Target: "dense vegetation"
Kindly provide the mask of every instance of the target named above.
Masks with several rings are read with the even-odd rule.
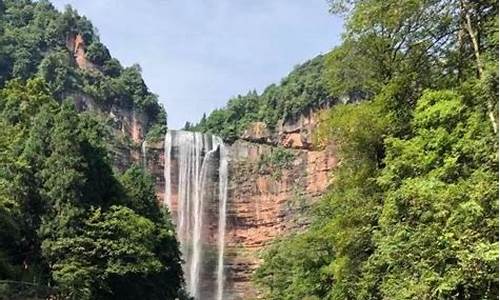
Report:
[[[7,0],[0,3],[0,299],[87,299],[183,299],[183,284],[180,255],[174,229],[167,210],[158,206],[152,178],[140,168],[132,167],[122,174],[115,172],[110,155],[109,138],[113,129],[95,112],[76,113],[72,97],[77,93],[85,93],[95,99],[102,108],[112,104],[144,111],[152,117],[152,125],[165,123],[165,113],[143,83],[138,67],[124,68],[114,59],[100,42],[90,22],[68,7],[64,13],[57,12],[47,1]],[[81,34],[88,45],[87,57],[97,69],[85,70],[77,67],[65,42],[76,34]]]
[[[325,56],[318,57],[296,68],[278,85],[271,85],[260,95],[254,92],[231,99],[226,107],[215,111],[190,128],[212,133],[233,141],[250,122],[259,121],[272,128],[282,119],[292,118],[304,111],[343,98],[366,100],[349,104],[338,104],[324,114],[317,136],[318,148],[334,141],[338,146],[341,162],[333,175],[334,184],[310,214],[313,219],[309,229],[278,240],[263,255],[263,263],[254,276],[266,299],[498,299],[498,2],[491,0],[330,0],[331,11],[345,15],[346,29],[342,44]],[[121,175],[112,168],[109,145],[110,127],[93,112],[77,113],[71,99],[80,93],[90,96],[104,109],[115,105],[147,113],[152,118],[148,128],[152,136],[161,136],[165,129],[165,112],[143,82],[138,65],[124,69],[100,41],[91,23],[71,8],[59,13],[47,0],[0,0],[0,299],[37,299],[50,297],[62,299],[184,299],[181,261],[173,226],[166,210],[157,206],[152,178],[139,167],[132,167]],[[66,43],[79,34],[86,43],[86,57],[93,67],[80,69]],[[262,160],[261,169],[288,168],[293,156],[285,149],[278,149]]]
[[[308,110],[323,105],[329,105],[333,100],[326,88],[325,84],[322,79],[324,70],[324,57],[321,55],[295,68],[279,85],[273,84],[267,87],[261,95],[252,90],[245,96],[240,95],[230,100],[225,108],[217,109],[210,114],[202,118],[199,123],[193,126],[187,125],[187,129],[216,134],[228,141],[232,141],[242,134],[250,122],[258,121],[263,122],[271,129],[275,127],[279,120],[292,118]]]
[[[312,213],[314,221],[308,230],[282,239],[269,248],[263,255],[264,262],[255,275],[255,280],[261,287],[266,299],[498,299],[498,2],[459,0],[438,1],[418,0],[375,0],[359,1],[331,0],[332,12],[345,14],[346,28],[343,43],[327,56],[324,77],[333,95],[360,94],[368,100],[357,104],[338,105],[324,115],[324,120],[317,133],[318,143],[324,144],[335,141],[339,147],[341,162],[335,172],[333,186]]]
[[[164,110],[159,104],[156,96],[149,91],[142,78],[140,66],[136,65],[126,68],[122,67],[118,60],[112,58],[108,50],[100,41],[95,29],[88,19],[79,15],[75,10],[68,6],[64,12],[58,12],[48,0],[33,1],[29,0],[1,0],[0,5],[0,88],[9,80],[16,79],[26,80],[35,76],[45,79],[52,94],[58,100],[82,94],[90,96],[103,108],[108,108],[114,105],[119,107],[144,111],[151,119],[148,127],[165,127],[166,121],[166,115]],[[73,53],[69,46],[77,35],[81,36],[86,46],[85,58],[92,64],[89,68],[77,68]]]

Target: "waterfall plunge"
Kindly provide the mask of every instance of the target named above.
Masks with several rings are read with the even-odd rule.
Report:
[[[142,159],[142,163],[144,168],[147,168],[147,144],[146,140],[144,140],[141,146]]]
[[[196,299],[213,299],[222,300],[224,288],[224,254],[226,219],[228,174],[228,163],[227,152],[223,142],[219,137],[194,132],[180,131],[168,131],[165,137],[165,167],[164,171],[165,183],[165,195],[164,201],[169,207],[176,225],[184,261],[184,272],[189,293]],[[217,224],[217,231],[213,230],[213,224]],[[217,212],[213,213],[212,207],[217,207]],[[213,257],[213,252],[217,252],[217,259]],[[217,221],[211,220],[217,216]],[[216,240],[211,237],[216,236]]]
[[[219,209],[218,232],[218,252],[217,275],[217,300],[223,300],[224,269],[224,263],[223,259],[224,257],[225,235],[226,221],[227,199],[228,173],[228,163],[226,149],[223,143],[221,142],[219,147],[220,151],[219,174]]]

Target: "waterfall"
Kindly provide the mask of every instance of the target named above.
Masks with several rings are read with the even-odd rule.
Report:
[[[164,198],[164,202],[168,207],[171,213],[172,212],[171,189],[171,156],[172,136],[169,130],[168,130],[165,136],[164,147],[164,175],[165,185]]]
[[[147,144],[146,140],[144,140],[141,146],[141,150],[143,163],[143,167],[146,168],[147,166]]]
[[[227,198],[228,174],[228,163],[226,149],[224,145],[221,140],[220,145],[220,151],[219,174],[219,211],[218,234],[218,252],[217,275],[217,300],[223,300],[224,269],[224,263],[223,259],[224,257],[225,235],[226,222]]]
[[[165,160],[164,167],[165,189],[164,201],[170,210],[175,223],[184,261],[184,270],[188,292],[196,299],[222,299],[224,286],[224,254],[226,219],[228,172],[228,165],[227,152],[222,140],[217,137],[200,133],[184,131],[168,131],[165,137]],[[211,207],[217,207],[216,213]],[[217,252],[216,258],[211,254]]]

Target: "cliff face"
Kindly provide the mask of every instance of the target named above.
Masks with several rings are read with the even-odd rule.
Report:
[[[252,123],[237,141],[228,146],[230,162],[224,265],[226,278],[224,287],[226,299],[253,299],[259,297],[257,289],[252,285],[251,276],[260,263],[259,253],[276,238],[304,228],[309,222],[308,212],[312,204],[324,194],[330,182],[329,175],[337,163],[335,146],[331,145],[323,149],[315,149],[312,136],[318,120],[318,111],[312,110],[294,119],[281,122],[271,129],[261,122]],[[109,105],[102,105],[89,96],[81,92],[76,92],[72,95],[77,109],[82,112],[89,111],[103,118],[109,124],[113,132],[112,151],[114,164],[117,169],[123,171],[133,163],[143,163],[156,180],[156,190],[159,200],[163,202],[165,189],[164,168],[165,164],[164,141],[150,143],[141,149],[150,119],[146,114],[115,102]],[[89,72],[101,72],[99,68],[86,58],[86,44],[80,34],[67,39],[67,47],[73,55],[75,66]],[[203,241],[207,249],[216,248],[217,211],[218,203],[210,200],[205,217],[210,225],[204,229]],[[272,166],[262,167],[262,162],[284,147],[292,157],[286,166]],[[203,282],[214,282],[214,270],[202,273]],[[176,204],[171,212],[176,216]],[[209,290],[208,286],[203,290]]]
[[[252,124],[242,138],[229,146],[230,160],[225,257],[224,261],[226,274],[225,294],[232,295],[226,299],[252,299],[258,297],[257,289],[253,286],[251,280],[252,274],[259,264],[259,252],[276,238],[300,229],[309,223],[308,213],[310,206],[324,194],[330,182],[330,173],[337,163],[335,146],[331,145],[323,149],[314,149],[312,141],[312,133],[317,123],[318,117],[317,112],[310,112],[294,120],[279,124],[274,132],[259,123]],[[157,194],[162,201],[164,196],[164,142],[147,145],[147,167],[156,179]],[[263,168],[261,162],[280,146],[293,154],[291,161],[285,168]],[[210,203],[216,212],[217,203]]]
[[[80,111],[90,111],[98,113],[110,119],[113,128],[123,135],[127,136],[135,143],[141,143],[145,135],[145,127],[148,122],[148,116],[143,112],[138,112],[133,109],[114,103],[108,107],[97,103],[91,97],[80,92],[72,94],[75,101],[76,108]],[[66,46],[73,56],[74,62],[79,69],[95,72],[100,72],[99,67],[87,59],[85,42],[83,38],[80,34],[76,34],[69,37],[66,43]]]
[[[88,60],[86,56],[86,50],[85,52],[86,47],[85,42],[81,34],[77,34],[69,36],[66,42],[66,46],[71,52],[74,58],[76,65],[81,69],[87,70],[98,71],[98,67]]]
[[[314,149],[312,135],[318,120],[318,111],[310,111],[293,120],[281,122],[271,129],[263,123],[258,122],[251,124],[238,141],[228,146],[230,159],[229,182],[224,265],[226,278],[224,287],[225,295],[224,299],[253,299],[259,297],[258,292],[251,282],[252,274],[259,264],[259,253],[276,238],[303,228],[309,223],[308,213],[310,206],[324,194],[330,182],[329,175],[337,163],[334,144],[322,150]],[[165,185],[164,170],[165,162],[164,141],[149,144],[141,150],[149,120],[147,115],[132,108],[113,104],[106,106],[98,103],[91,97],[80,92],[72,94],[78,111],[90,111],[108,121],[113,131],[112,151],[114,164],[117,169],[123,171],[133,163],[143,163],[156,180],[156,191],[160,202],[164,199]],[[91,72],[100,72],[99,68],[86,58],[86,45],[81,36],[77,35],[68,39],[67,46],[73,55],[75,64],[78,68]],[[209,201],[205,217],[210,225],[204,229],[203,240],[207,249],[212,249],[216,247],[215,235],[217,227],[217,201]],[[290,163],[285,167],[277,169],[272,167],[262,168],[262,163],[279,148],[285,148],[292,154]],[[214,282],[214,270],[202,273],[202,282]],[[202,288],[210,295],[209,286]],[[177,216],[175,204],[172,213]]]
[[[144,140],[145,134],[145,129],[148,122],[148,116],[143,112],[137,111],[133,109],[114,104],[109,107],[104,107],[97,104],[95,102],[92,98],[84,94],[79,93],[72,95],[75,101],[75,105],[78,111],[91,111],[111,120],[111,127],[115,130],[117,135],[126,136],[134,143],[139,144]]]
[[[125,105],[120,105],[120,102],[114,102],[110,105],[103,105],[95,101],[91,96],[87,95],[80,91],[76,91],[69,94],[74,100],[76,108],[80,113],[85,111],[94,113],[106,121],[110,126],[113,132],[112,152],[114,165],[118,170],[123,171],[127,169],[133,163],[139,163],[141,156],[140,144],[144,141],[147,127],[150,121],[150,117],[144,112]],[[97,66],[87,59],[86,52],[86,46],[84,38],[79,34],[69,36],[66,42],[66,46],[73,56],[73,60],[76,67],[84,70],[97,73],[101,72],[98,66]]]
[[[226,236],[226,267],[228,271],[228,289],[235,299],[251,299],[259,297],[257,291],[251,282],[252,274],[260,263],[259,254],[270,242],[279,237],[301,229],[309,223],[308,213],[310,206],[324,194],[330,182],[330,172],[337,164],[335,146],[331,145],[321,150],[313,149],[312,134],[318,119],[318,114],[313,112],[300,116],[297,120],[286,122],[278,126],[276,134],[269,131],[264,144],[262,134],[256,136],[248,133],[256,132],[255,128],[263,125],[255,124],[249,129],[244,137],[247,141],[239,140],[232,145],[232,158],[231,165],[227,231]],[[289,167],[280,170],[259,168],[260,161],[275,151],[276,146],[288,148],[293,154],[293,159]]]
[[[294,119],[279,122],[274,130],[267,128],[266,124],[262,122],[255,122],[250,124],[245,132],[242,134],[241,139],[247,141],[259,144],[266,144],[276,146],[281,146],[287,148],[311,150],[313,149],[313,132],[319,120],[320,111],[329,107],[328,105],[323,108],[318,110],[311,110],[308,112],[300,115]]]

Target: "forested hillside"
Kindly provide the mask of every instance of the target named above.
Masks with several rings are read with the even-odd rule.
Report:
[[[272,130],[280,120],[292,118],[306,111],[310,108],[316,108],[323,105],[329,105],[334,101],[326,87],[323,77],[325,58],[321,55],[297,67],[277,85],[273,84],[267,87],[260,96],[256,91],[251,91],[245,96],[240,95],[229,100],[227,105],[223,108],[215,110],[201,119],[199,123],[193,126],[188,125],[186,129],[206,132],[219,135],[229,142],[239,137],[251,122],[259,121],[264,123]]]
[[[101,108],[107,108],[115,104],[123,107],[146,112],[151,118],[148,127],[160,127],[166,124],[165,110],[159,105],[157,96],[149,91],[142,78],[139,66],[123,67],[116,58],[112,58],[106,46],[101,43],[96,30],[88,19],[80,15],[69,6],[62,12],[57,12],[48,0],[35,1],[27,0],[2,0],[0,4],[0,86],[4,86],[8,81],[25,80],[35,77],[43,78],[52,95],[59,101],[83,94],[92,98]]]
[[[343,43],[326,56],[324,76],[330,95],[340,96],[357,92],[367,100],[356,104],[337,105],[323,116],[324,121],[317,133],[318,147],[333,142],[339,146],[341,163],[333,175],[333,184],[312,213],[314,221],[308,229],[274,243],[263,256],[264,262],[255,275],[255,280],[261,287],[266,299],[498,299],[498,1],[383,1],[379,0],[357,1],[331,0],[331,12],[343,14],[347,20]]]
[[[240,245],[265,246],[269,237],[281,236],[262,253],[262,263],[253,276],[262,299],[341,299],[498,299],[499,200],[498,174],[498,2],[493,0],[327,0],[332,13],[345,17],[345,29],[340,46],[295,68],[287,77],[258,94],[255,90],[229,100],[227,105],[185,128],[221,136],[229,144],[238,139],[252,122],[261,122],[269,130],[318,106],[325,108],[314,133],[315,146],[290,149],[246,142],[254,148],[269,147],[268,152],[253,151],[254,165],[233,174],[243,174],[231,192],[238,195],[227,198],[228,221],[218,221],[222,233],[231,229],[246,229],[233,235],[237,251],[220,254],[217,267],[218,294],[223,295],[224,275],[235,282],[248,280],[259,260],[228,265],[223,255],[249,255]],[[125,67],[112,57],[90,21],[69,7],[60,13],[46,0],[0,0],[0,299],[186,299],[178,241],[168,210],[158,204],[154,183],[164,185],[171,176],[164,168],[172,153],[186,155],[178,165],[200,186],[195,195],[205,192],[197,174],[205,169],[194,163],[209,152],[226,154],[220,146],[209,151],[193,138],[180,140],[185,147],[161,141],[166,130],[166,112],[144,82],[139,65]],[[313,172],[321,172],[325,188],[329,183],[327,173],[335,166],[327,193],[315,189],[315,204],[300,206],[302,223],[290,235],[283,235],[280,205],[292,199],[272,198],[273,186],[285,174],[293,174],[289,184],[282,184],[302,202],[296,185]],[[117,162],[118,149],[138,147],[144,139],[155,139],[156,155],[148,161],[164,179],[155,181],[142,167]],[[259,220],[248,212],[261,212],[247,199],[269,199],[262,211],[267,219]],[[133,126],[118,117],[120,112],[136,122],[136,115],[148,116]],[[224,249],[224,239],[204,233],[205,237]],[[231,267],[249,275],[229,278]],[[195,266],[207,264],[216,256],[212,250],[207,261],[200,259]],[[291,168],[300,169],[293,173],[274,172]],[[194,281],[195,291],[206,289]],[[241,200],[235,210],[233,199]],[[235,211],[244,217],[233,219]],[[242,233],[254,236],[246,240]],[[195,251],[185,244],[186,251]]]
[[[6,0],[0,2],[0,299],[96,299],[174,299],[183,297],[183,284],[180,255],[174,229],[167,210],[158,206],[152,178],[140,168],[134,166],[123,173],[117,172],[112,159],[110,141],[116,138],[114,125],[96,111],[76,112],[75,98],[82,95],[93,100],[101,111],[112,105],[148,115],[149,119],[146,130],[160,132],[165,130],[165,112],[143,82],[138,65],[124,69],[100,41],[92,24],[70,7],[59,13],[48,1]]]

